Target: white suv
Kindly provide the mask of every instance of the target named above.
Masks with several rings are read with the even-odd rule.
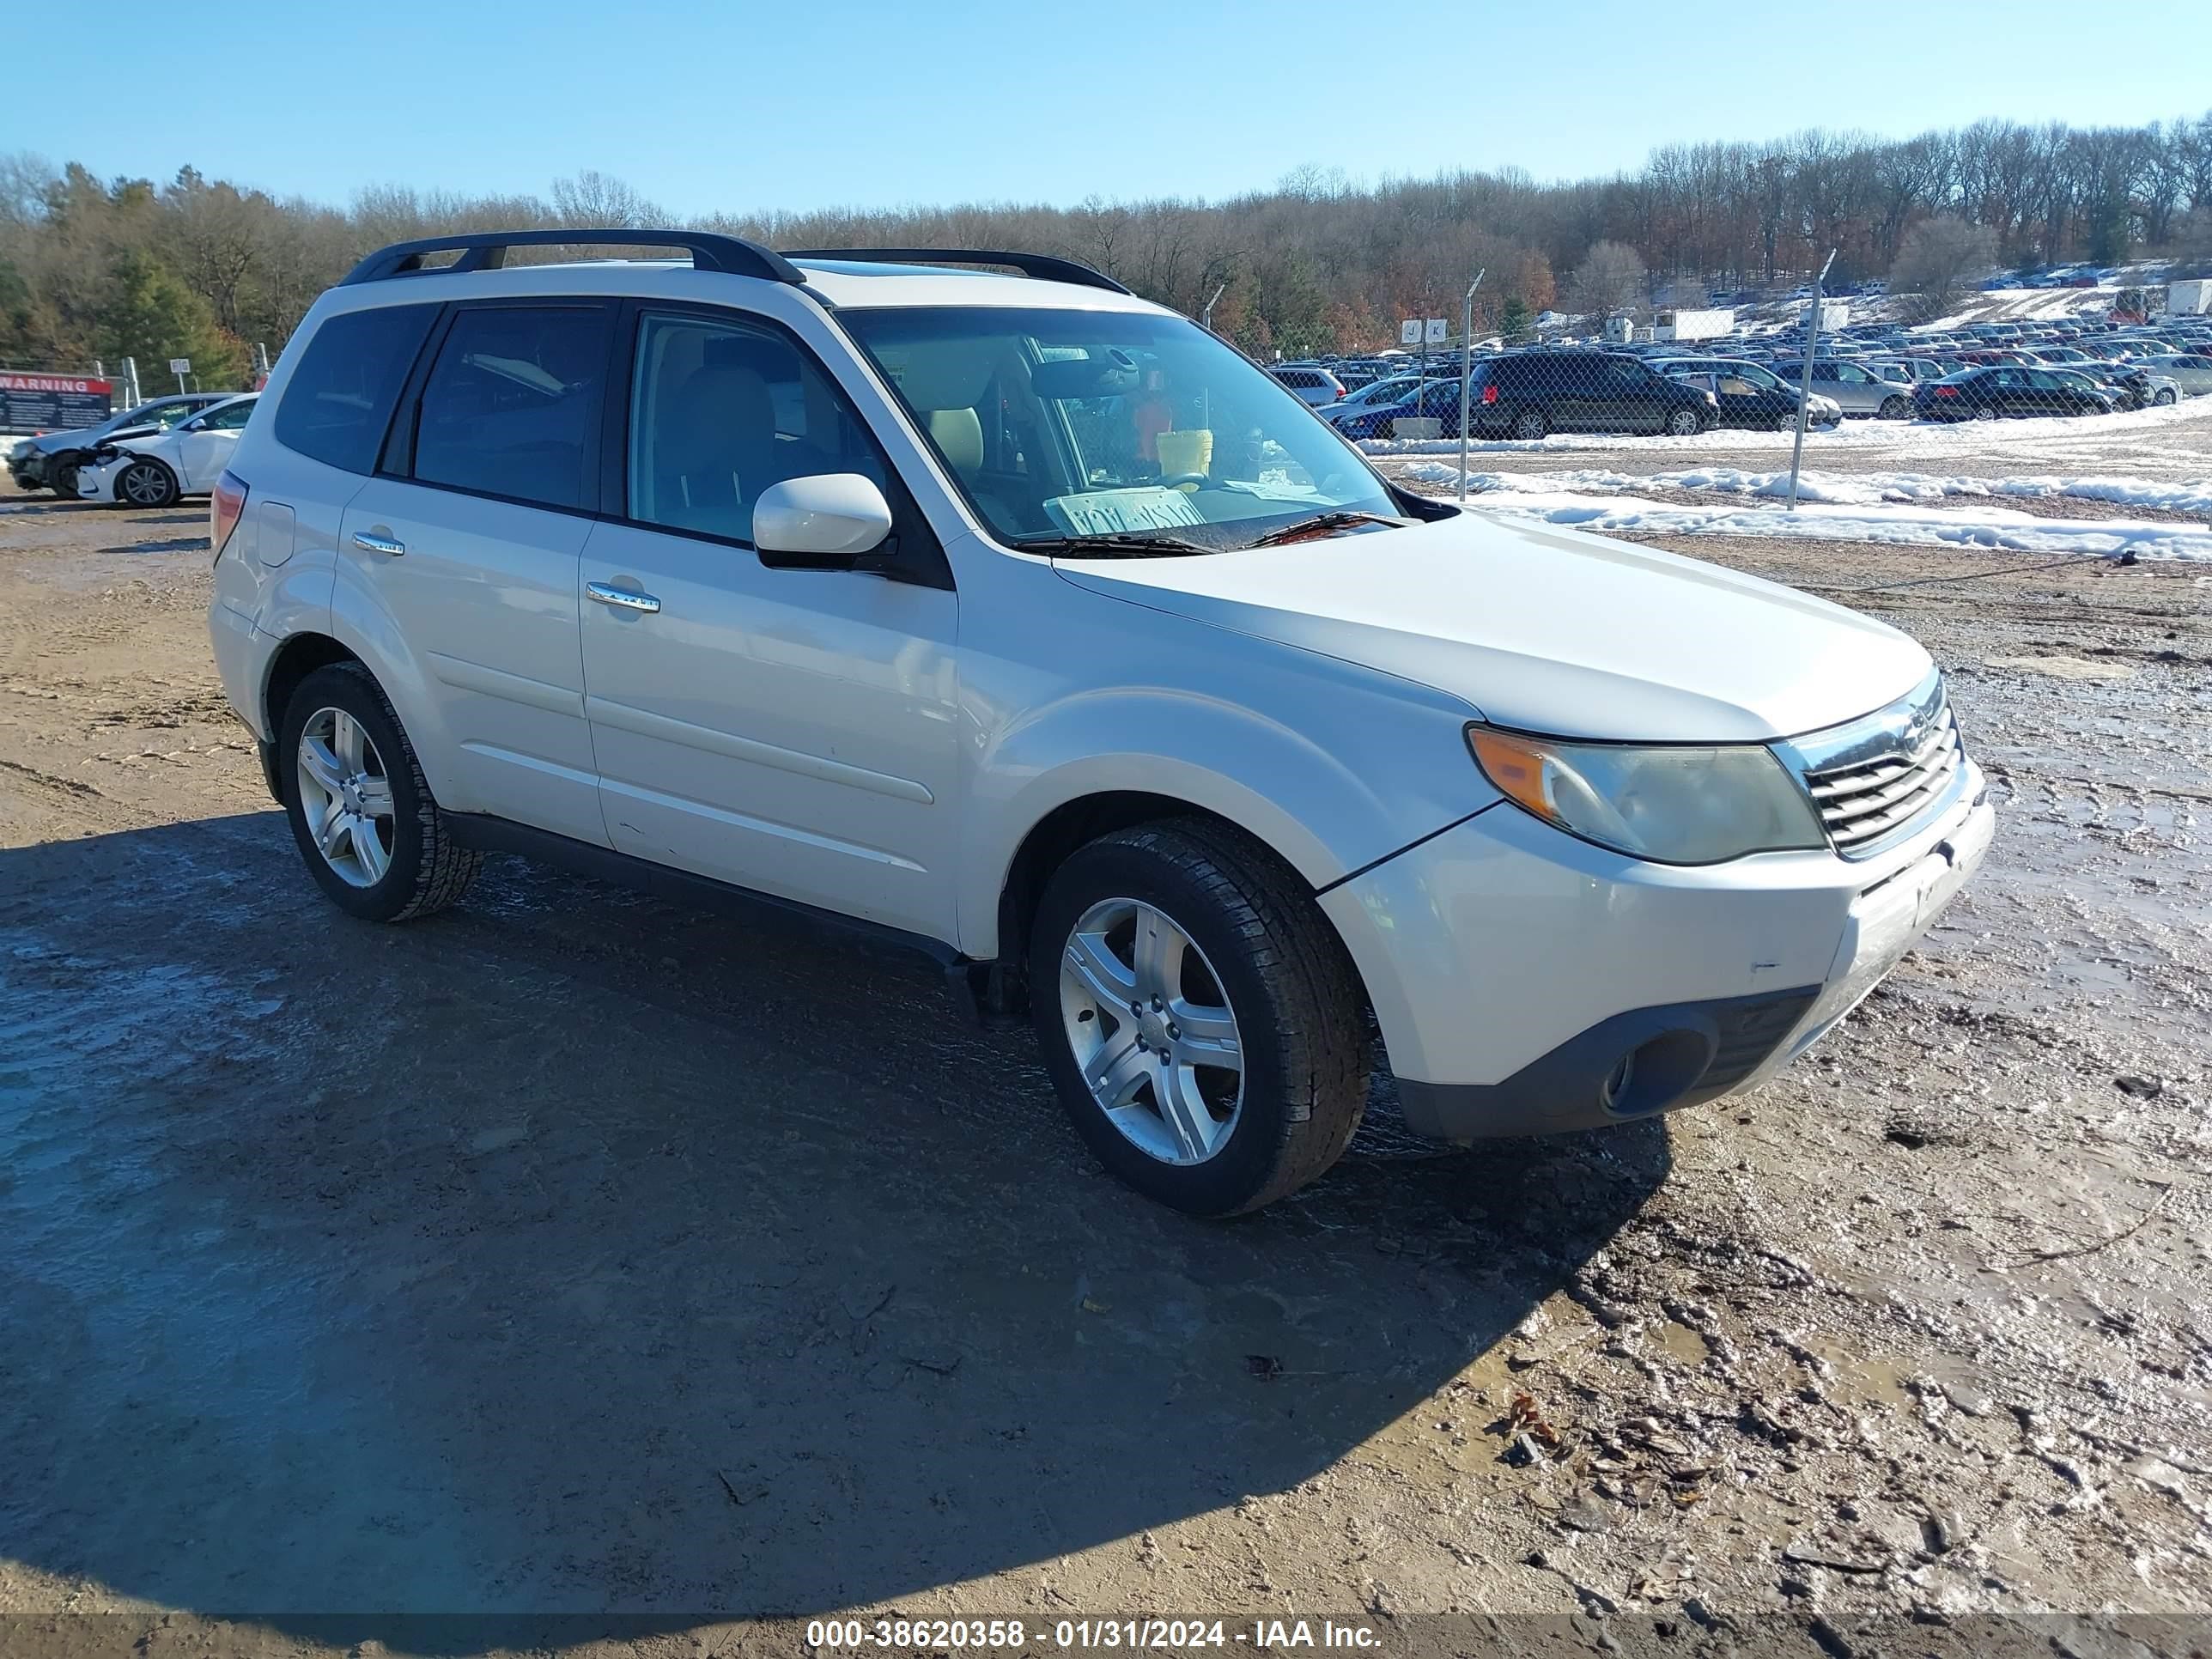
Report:
[[[215,499],[214,651],[314,880],[351,915],[397,921],[454,901],[488,849],[526,853],[660,887],[769,902],[898,936],[942,959],[957,994],[1033,1020],[1064,1106],[1102,1161],[1145,1194],[1203,1215],[1254,1209],[1317,1176],[1340,1154],[1384,1066],[1413,1128],[1448,1140],[1611,1124],[1751,1086],[1805,1048],[1863,997],[1958,891],[1990,842],[1993,814],[1926,653],[1892,628],[1797,592],[1655,550],[1492,520],[1397,491],[1293,395],[1213,335],[1079,265],[1024,253],[888,250],[780,254],[730,237],[631,231],[490,234],[384,250],[317,303],[284,352]],[[515,244],[640,244],[688,248],[691,261],[502,266]]]

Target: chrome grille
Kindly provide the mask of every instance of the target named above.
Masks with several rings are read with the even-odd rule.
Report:
[[[1847,858],[1864,857],[1899,838],[1954,797],[1964,771],[1964,751],[1940,674],[1934,675],[1899,702],[1845,726],[1793,740],[1787,746],[1835,849]]]

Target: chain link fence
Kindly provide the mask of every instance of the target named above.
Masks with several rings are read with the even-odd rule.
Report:
[[[1856,421],[1948,422],[2021,417],[2074,419],[2170,405],[2212,392],[2212,317],[2167,317],[2136,323],[2090,313],[1938,329],[1853,319],[1847,302],[1815,298],[1746,317],[1727,307],[1626,312],[1604,319],[1552,317],[1512,332],[1486,331],[1478,311],[1471,333],[1456,317],[1405,319],[1398,343],[1353,350],[1318,326],[1301,337],[1274,331],[1255,360],[1347,436],[1381,451],[1431,443],[1538,444],[1561,434],[1667,439],[1668,450],[1715,449],[1729,431],[1822,434]]]

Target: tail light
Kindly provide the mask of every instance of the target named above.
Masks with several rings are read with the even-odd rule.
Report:
[[[1938,398],[1954,398],[1958,394],[1957,387],[1938,385],[1933,388],[1934,395]]]
[[[1481,394],[1480,401],[1486,404],[1492,404],[1497,402],[1498,396],[1498,389],[1495,384],[1484,386]]]
[[[226,469],[219,477],[211,495],[211,539],[216,560],[219,561],[224,549],[242,515],[249,493],[249,485]]]

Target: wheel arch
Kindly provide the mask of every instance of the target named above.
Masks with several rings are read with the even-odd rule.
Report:
[[[1054,872],[1077,850],[1100,837],[1143,823],[1194,819],[1256,843],[1309,897],[1318,897],[1315,884],[1291,858],[1246,822],[1181,796],[1139,790],[1102,789],[1060,802],[1029,827],[1008,862],[997,898],[997,951],[994,965],[994,990],[1002,1006],[1020,1001],[1026,984],[1030,933],[1038,905]],[[1357,964],[1346,945],[1346,954],[1363,1006],[1371,1006]],[[1340,932],[1317,903],[1315,913],[1333,934]]]
[[[283,715],[298,686],[315,671],[335,663],[351,662],[366,667],[358,653],[331,635],[307,630],[290,635],[270,659],[262,692],[262,712],[269,732],[281,736]]]

